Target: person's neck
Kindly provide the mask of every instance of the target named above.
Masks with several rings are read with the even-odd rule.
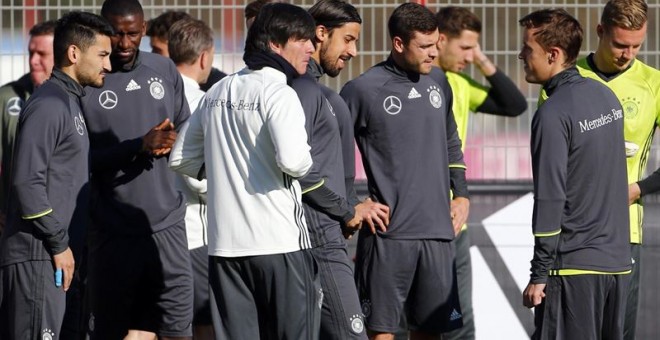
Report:
[[[181,64],[176,66],[178,71],[183,75],[191,79],[192,79],[199,84],[203,83],[204,82],[202,78],[202,71],[197,68],[190,65]]]
[[[72,79],[77,83],[80,84],[79,80],[78,80],[72,65],[70,66],[66,66],[59,68],[59,71],[65,74]]]
[[[408,71],[405,66],[406,64],[404,58],[402,54],[394,53],[391,54],[392,58],[392,59],[396,65],[396,67],[402,70],[407,72]]]

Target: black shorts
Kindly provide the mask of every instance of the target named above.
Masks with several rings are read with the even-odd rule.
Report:
[[[0,267],[0,339],[60,339],[62,322],[64,318],[66,302],[66,294],[62,287],[55,287],[55,274],[52,261],[28,261]]]
[[[457,288],[454,261],[454,247],[451,242],[440,240],[405,240],[384,238],[379,236],[362,233],[358,241],[356,269],[356,283],[368,329],[375,332],[396,333],[399,329],[400,321],[404,312],[410,330],[433,334],[439,334],[462,327],[462,317]]]
[[[577,340],[586,339],[598,339],[619,340],[623,339],[623,324],[625,308],[626,296],[630,275],[575,275],[571,276],[552,276],[548,278],[547,285],[545,289],[545,297],[540,305],[535,308],[535,321],[536,329],[532,339],[546,340],[555,339]]]
[[[193,277],[194,289],[193,326],[203,325],[211,325],[212,323],[209,293],[210,289],[208,273],[209,258],[208,253],[208,247],[207,245],[190,250]]]
[[[89,292],[92,314],[89,321],[91,339],[121,339],[131,329],[153,332],[161,336],[179,337],[192,335],[193,295],[193,282],[191,270],[190,253],[188,249],[184,221],[151,235],[137,236],[121,236],[95,233],[90,235],[89,272]]]
[[[217,303],[218,313],[213,313],[213,322],[217,338],[237,340],[268,339],[286,339],[309,340],[318,338],[321,307],[323,295],[319,281],[317,264],[308,249],[289,253],[241,257],[210,257],[209,274],[212,291]]]

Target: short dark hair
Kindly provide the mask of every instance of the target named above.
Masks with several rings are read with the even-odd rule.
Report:
[[[68,46],[74,45],[85,51],[92,45],[96,43],[97,35],[104,35],[110,37],[114,34],[114,30],[106,20],[95,14],[87,12],[74,11],[66,14],[57,21],[57,25],[54,32],[54,41],[53,45],[54,55],[54,63],[56,67],[62,67],[66,58]]]
[[[151,37],[155,37],[165,41],[167,41],[169,36],[168,32],[172,25],[178,21],[184,19],[188,18],[192,18],[188,13],[181,11],[166,11],[157,17],[152,19],[148,21],[148,27],[146,31],[146,35]]]
[[[307,39],[312,40],[315,36],[315,27],[314,20],[309,13],[300,7],[291,4],[283,3],[271,3],[263,6],[249,30],[246,38],[245,53],[267,52],[271,51],[269,44],[270,42],[283,45],[287,43],[289,39]]]
[[[343,0],[318,0],[309,10],[309,12],[315,20],[316,25],[323,25],[329,30],[342,26],[347,23],[356,23],[361,24],[362,20],[356,8],[349,3]]]
[[[466,8],[454,6],[449,6],[440,9],[436,15],[436,18],[439,32],[449,37],[457,37],[461,35],[462,31],[466,30],[481,34],[482,27],[481,21],[473,12]]]
[[[144,14],[142,6],[138,0],[105,0],[102,5],[101,14],[104,18],[108,18],[110,16],[117,16],[122,17],[130,15],[140,15],[144,18]]]
[[[57,25],[57,20],[49,20],[34,25],[30,30],[29,33],[30,36],[54,35],[54,32]]]
[[[285,3],[288,1],[282,0],[256,0],[247,4],[244,10],[244,15],[246,20],[250,19],[251,18],[255,18],[259,13],[261,9],[265,4],[279,2]]]
[[[432,33],[437,30],[437,23],[434,14],[426,7],[416,3],[404,3],[396,8],[390,17],[388,23],[388,28],[391,40],[395,37],[401,38],[404,44],[408,44],[414,36],[415,32],[420,32],[426,34]]]
[[[582,44],[583,36],[583,31],[579,22],[564,9],[543,9],[531,13],[519,20],[519,24],[528,29],[539,29],[535,34],[535,39],[543,49],[547,51],[552,47],[557,47],[563,50],[566,54],[566,60],[565,65],[571,65],[575,64]]]
[[[169,56],[177,65],[182,64],[190,64],[196,61],[202,52],[211,49],[213,45],[213,33],[209,26],[203,21],[191,18],[185,18],[185,19],[177,21],[172,25],[169,31],[168,48],[169,52]]]

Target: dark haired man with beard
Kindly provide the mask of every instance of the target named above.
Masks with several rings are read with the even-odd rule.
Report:
[[[452,240],[467,218],[469,205],[461,145],[452,113],[452,93],[446,78],[439,69],[433,66],[438,53],[436,45],[439,35],[434,14],[424,6],[413,3],[399,5],[389,19],[388,26],[393,48],[389,58],[345,85],[340,94],[346,100],[354,121],[356,141],[361,152],[367,174],[370,197],[392,208],[390,222],[386,231],[379,230],[375,235],[363,228],[358,238],[356,281],[366,319],[367,328],[374,339],[392,339],[405,312],[411,339],[425,339],[463,326],[458,298],[454,266],[454,250]],[[451,189],[455,195],[452,200],[449,195]]]
[[[71,286],[73,277],[79,265],[84,242],[84,232],[87,227],[89,164],[89,137],[80,104],[84,86],[102,87],[106,72],[110,71],[110,56],[112,28],[100,17],[91,13],[71,12],[60,19],[55,27],[53,44],[54,66],[50,79],[37,89],[27,102],[21,113],[11,180],[12,186],[7,228],[0,241],[0,339],[58,339],[62,337],[62,325],[70,294],[66,293]]]
[[[306,76],[295,80],[292,84],[300,99],[306,116],[306,126],[314,164],[309,174],[301,179],[306,217],[315,247],[312,251],[320,266],[321,282],[324,294],[321,324],[321,339],[363,339],[367,338],[345,238],[349,237],[365,223],[375,233],[377,229],[384,231],[388,222],[389,210],[385,205],[368,200],[360,203],[353,187],[355,166],[354,157],[354,143],[351,118],[346,104],[338,94],[327,87],[318,83],[318,79],[326,72],[333,77],[337,76],[348,60],[357,54],[356,43],[360,33],[361,19],[355,7],[341,0],[320,0],[309,11],[316,23],[314,44],[316,48],[308,66]]]
[[[163,339],[179,339],[191,337],[193,290],[190,256],[187,245],[184,219],[185,201],[175,186],[175,175],[167,166],[167,156],[177,135],[176,131],[188,118],[190,114],[184,93],[184,83],[173,62],[168,58],[137,50],[146,28],[142,7],[137,0],[108,0],[103,3],[101,14],[114,28],[115,33],[112,39],[113,50],[110,58],[114,71],[108,74],[104,88],[88,90],[82,102],[90,134],[92,167],[92,196],[89,247],[89,292],[92,314],[89,320],[91,339],[120,339],[128,335],[140,339],[151,339],[156,335]]]

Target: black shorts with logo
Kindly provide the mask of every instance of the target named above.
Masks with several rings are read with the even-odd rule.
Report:
[[[66,294],[62,287],[57,287],[55,283],[55,272],[52,261],[28,261],[0,267],[0,339],[60,339],[61,333],[61,328],[64,317],[66,305]]]
[[[410,330],[433,334],[443,333],[462,327],[462,318],[457,289],[454,261],[454,246],[450,241],[430,239],[418,240],[408,240],[384,238],[377,235],[362,233],[358,241],[356,269],[356,283],[368,329],[377,332],[394,333],[398,332],[401,318],[405,315]]]

